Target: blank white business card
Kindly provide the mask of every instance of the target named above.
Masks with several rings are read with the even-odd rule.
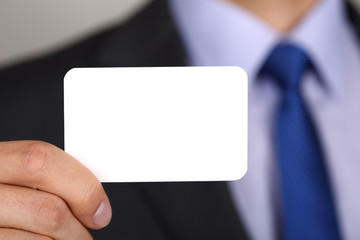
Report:
[[[65,151],[75,157],[87,167],[103,182],[196,181],[218,181],[237,180],[247,172],[247,126],[248,104],[248,83],[246,74],[240,67],[162,67],[158,68],[74,68],[66,74],[64,81],[65,147]]]

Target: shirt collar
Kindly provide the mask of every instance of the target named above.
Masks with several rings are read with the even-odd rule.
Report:
[[[343,0],[321,0],[289,34],[283,35],[269,26],[261,19],[242,8],[234,5],[224,0],[170,0],[171,6],[177,23],[188,51],[191,65],[204,66],[234,65],[242,67],[247,73],[250,82],[255,79],[259,70],[269,53],[277,43],[283,40],[293,42],[306,50],[320,75],[325,86],[333,92],[337,93],[341,91],[341,81],[344,75],[344,47],[346,37],[345,30],[346,22]]]
[[[344,46],[348,43],[349,39],[348,30],[348,26],[345,14],[345,6],[344,1],[338,0],[324,0],[319,2],[297,26],[289,35],[290,40],[304,48],[309,55],[326,88],[332,93],[339,94],[342,90],[342,81],[344,80],[345,60],[345,50]]]

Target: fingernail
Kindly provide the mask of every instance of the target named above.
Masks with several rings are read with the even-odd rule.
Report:
[[[111,219],[112,213],[112,211],[109,203],[107,202],[109,201],[103,201],[100,205],[93,217],[93,221],[96,225],[100,227],[104,227],[108,225]]]

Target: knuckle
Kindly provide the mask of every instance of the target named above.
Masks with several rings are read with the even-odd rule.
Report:
[[[31,178],[31,179],[35,179],[39,177],[42,174],[46,172],[46,166],[50,163],[51,157],[51,145],[47,143],[38,141],[40,142],[32,142],[28,144],[24,147],[20,161],[21,163],[21,167],[25,175]]]
[[[41,200],[38,208],[37,215],[37,220],[39,227],[47,232],[54,233],[60,232],[62,228],[63,228],[69,217],[69,211],[66,204],[58,197],[50,195]]]

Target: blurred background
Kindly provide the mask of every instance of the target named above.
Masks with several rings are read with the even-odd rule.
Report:
[[[149,0],[106,0],[102,1],[94,0],[64,0],[60,1],[38,0],[23,1],[21,0],[0,0],[0,69],[18,62],[29,58],[34,55],[41,54],[58,49],[71,42],[81,38],[104,27],[119,23],[125,20],[146,4],[150,2]]]
[[[34,55],[41,54],[58,49],[73,41],[81,38],[106,26],[110,26],[125,20],[142,7],[150,2],[150,0],[106,0],[102,1],[94,0],[64,0],[60,1],[38,0],[23,1],[19,0],[0,0],[0,69],[18,62],[29,58]],[[360,0],[352,0],[352,2],[360,8]]]

